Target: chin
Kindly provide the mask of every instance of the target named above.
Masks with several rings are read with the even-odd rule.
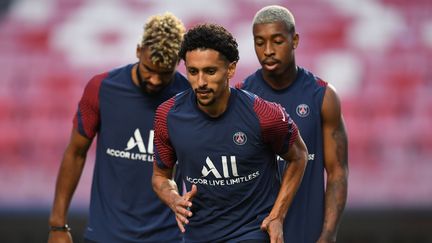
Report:
[[[263,69],[263,71],[269,76],[278,76],[282,74],[284,72],[280,69],[278,68],[276,69],[271,70]]]
[[[160,93],[161,89],[147,89],[143,90],[144,92],[145,93],[149,95],[158,95]]]
[[[200,106],[204,106],[204,107],[212,105],[214,102],[214,100],[207,100],[209,99],[202,100],[198,99],[197,102],[198,102]]]

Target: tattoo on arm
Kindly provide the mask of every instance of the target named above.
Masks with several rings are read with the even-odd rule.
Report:
[[[334,151],[333,151],[336,157],[334,161],[338,164],[333,166],[339,167],[341,171],[337,172],[337,176],[333,176],[328,179],[327,183],[325,203],[326,207],[325,211],[326,215],[324,223],[324,231],[329,230],[329,232],[323,232],[324,234],[328,233],[331,238],[336,237],[337,228],[338,228],[341,216],[345,207],[347,195],[347,186],[348,164],[347,142],[347,138],[343,122],[341,121],[338,126],[331,133],[331,138],[335,144]]]
[[[344,125],[342,121],[341,121],[338,126],[332,133],[332,138],[335,142],[336,146],[336,154],[337,160],[340,164],[341,167],[347,169],[347,163],[348,159],[347,146],[348,145],[346,133]]]

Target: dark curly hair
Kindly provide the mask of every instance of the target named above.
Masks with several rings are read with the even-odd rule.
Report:
[[[239,59],[238,45],[235,38],[223,27],[219,25],[215,24],[201,24],[192,28],[185,34],[179,53],[179,57],[184,60],[187,52],[192,51],[198,49],[212,49],[220,53],[230,62],[237,62]]]

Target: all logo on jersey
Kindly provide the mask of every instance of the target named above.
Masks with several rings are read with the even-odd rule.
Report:
[[[247,142],[247,138],[246,134],[240,131],[241,132],[236,132],[233,136],[233,140],[235,144],[239,145],[243,145]]]
[[[153,162],[153,154],[154,150],[153,146],[154,134],[154,130],[150,130],[148,137],[147,148],[141,134],[140,130],[135,128],[133,135],[129,139],[126,144],[126,148],[120,149],[108,148],[106,151],[107,154],[111,156],[120,158],[145,161],[149,162]]]
[[[307,117],[309,115],[310,111],[310,109],[308,105],[306,104],[301,104],[297,106],[296,111],[297,115],[301,117]]]
[[[240,175],[237,166],[236,156],[221,156],[220,161],[222,166],[222,170],[218,169],[215,164],[210,157],[207,157],[201,171],[201,177],[197,178],[186,176],[186,181],[193,184],[199,184],[211,186],[228,186],[236,184],[243,183],[250,181],[258,177],[260,173],[257,171],[250,173],[245,176]],[[229,157],[229,162],[227,161]]]
[[[146,151],[146,149],[140,132],[138,128],[134,131],[134,134],[129,140],[127,143],[127,146],[125,150],[130,150],[136,147],[138,147],[139,151],[142,153],[148,153],[153,154],[153,147],[154,131],[150,129],[148,141],[148,147]]]
[[[222,178],[221,174],[220,174],[209,157],[207,157],[206,160],[206,164],[207,166],[204,165],[201,172],[203,177],[207,177],[211,172],[215,178]],[[224,178],[229,178],[230,176],[227,159],[227,156],[221,156],[221,160],[223,168],[223,174]],[[238,174],[236,161],[236,157],[234,156],[230,156],[230,162],[232,174],[232,176],[239,176]]]

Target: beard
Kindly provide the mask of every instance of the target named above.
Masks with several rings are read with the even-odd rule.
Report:
[[[199,99],[197,99],[197,102],[199,105],[204,107],[213,105],[215,103],[215,99],[211,99],[207,102],[204,102]]]
[[[140,82],[140,88],[142,92],[149,95],[154,96],[158,95],[163,89],[165,86],[160,85],[158,86],[154,86],[150,85],[147,81],[143,80],[141,81]]]
[[[194,90],[197,98],[197,102],[199,105],[204,107],[213,105],[215,103],[216,99],[215,99],[213,90],[209,89],[196,89]],[[204,93],[209,97],[202,99],[200,99],[199,95]]]

